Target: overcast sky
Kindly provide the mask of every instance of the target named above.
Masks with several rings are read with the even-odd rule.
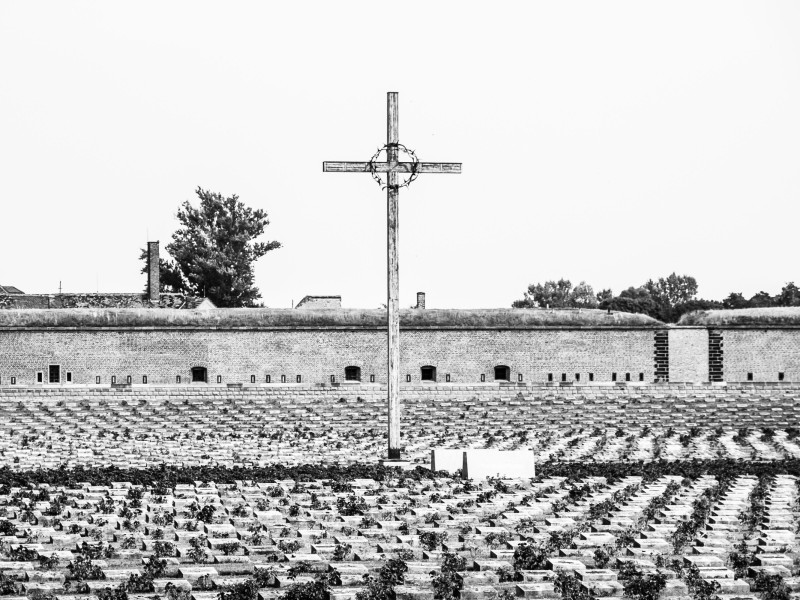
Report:
[[[412,306],[417,291],[427,291],[428,307],[507,307],[533,282],[562,277],[616,290],[677,271],[697,277],[702,297],[721,298],[731,291],[776,293],[790,279],[800,284],[797,244],[800,182],[800,2],[487,2],[480,5],[457,2],[38,2],[3,0],[0,5],[0,174],[2,194],[0,284],[15,285],[30,293],[64,291],[137,291],[145,284],[138,256],[147,239],[168,242],[177,225],[175,210],[199,185],[267,210],[271,223],[264,238],[284,245],[256,263],[257,284],[268,307],[288,307],[306,295],[341,295],[346,307],[378,307],[386,298],[386,195],[367,174],[321,173],[323,160],[367,160],[385,141],[386,91],[400,92],[400,140],[425,161],[463,162],[463,175],[423,175],[400,195],[400,306]]]

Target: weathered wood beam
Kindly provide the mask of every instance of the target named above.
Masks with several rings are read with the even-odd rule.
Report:
[[[323,172],[352,172],[357,173],[370,172],[370,163],[366,162],[354,162],[350,161],[334,162],[328,161],[323,163]],[[417,164],[417,173],[438,173],[461,174],[461,163],[434,163],[422,162]],[[380,173],[386,173],[390,172],[401,173],[409,173],[413,172],[414,163],[408,162],[399,162],[392,164],[385,162],[374,163],[375,172]]]

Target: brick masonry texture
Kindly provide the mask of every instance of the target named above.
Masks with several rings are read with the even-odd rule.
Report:
[[[669,373],[671,382],[709,382],[708,358],[709,352],[709,336],[706,328],[671,328],[669,332]]]
[[[34,385],[38,370],[46,373],[49,365],[60,365],[63,373],[70,372],[74,384],[94,384],[97,376],[104,385],[110,383],[113,375],[117,382],[141,383],[146,375],[150,384],[172,384],[178,375],[184,383],[190,379],[192,366],[206,367],[210,382],[235,383],[264,382],[269,374],[272,381],[296,382],[298,374],[303,383],[329,383],[332,375],[340,382],[347,366],[361,367],[362,381],[369,382],[372,374],[377,384],[386,382],[386,333],[376,330],[311,329],[307,330],[226,330],[129,328],[125,329],[64,330],[52,329],[0,329],[0,384],[7,384],[13,375],[19,385]],[[421,383],[421,366],[431,365],[437,368],[437,381],[445,382],[448,374],[452,383],[478,383],[484,374],[487,381],[493,381],[495,365],[509,366],[511,381],[545,382],[551,372],[555,381],[574,381],[577,373],[582,381],[588,381],[590,372],[596,382],[611,381],[613,372],[621,382],[629,372],[631,381],[654,380],[653,352],[655,331],[646,329],[539,329],[517,330],[479,329],[414,329],[402,331],[401,342],[402,382]]]
[[[647,426],[660,428],[717,427],[791,427],[800,424],[800,385],[788,383],[734,384],[669,384],[638,385],[427,385],[407,386],[401,390],[403,426],[407,428],[440,428],[447,430],[519,432],[523,429],[578,427],[639,428]],[[49,404],[67,404],[80,413],[123,412],[144,401],[151,409],[160,405],[206,404],[211,411],[225,409],[246,411],[248,418],[259,419],[266,425],[275,421],[300,423],[314,427],[344,427],[357,430],[386,426],[386,388],[378,385],[316,386],[293,385],[277,386],[246,386],[234,389],[219,386],[194,384],[181,386],[138,386],[122,389],[104,387],[60,388],[0,387],[0,405],[8,407],[17,403],[36,404],[44,411]]]
[[[778,381],[780,371],[784,373],[785,381],[800,381],[800,329],[757,329],[731,328],[718,330],[724,341],[724,376],[727,381],[747,381],[747,373],[753,373],[753,381]]]

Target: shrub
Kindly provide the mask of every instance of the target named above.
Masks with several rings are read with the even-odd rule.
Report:
[[[352,550],[352,546],[349,544],[341,544],[337,543],[334,549],[332,557],[332,561],[346,561],[351,554]]]
[[[362,514],[369,509],[363,498],[350,495],[351,496],[337,498],[337,508],[340,514],[345,516],[364,515]]]
[[[665,588],[667,577],[660,569],[650,573],[645,573],[637,566],[631,562],[625,562],[619,571],[619,580],[623,582],[625,596],[634,600],[658,600],[661,593]]]
[[[175,555],[175,546],[173,543],[166,541],[155,541],[153,544],[153,553],[156,558],[167,557],[171,557]]]
[[[510,541],[511,535],[506,531],[499,532],[492,532],[486,535],[484,539],[487,545],[488,545],[492,548],[496,548],[504,545]]]
[[[292,554],[298,551],[301,547],[300,541],[294,540],[289,540],[281,539],[278,543],[279,550],[285,554]]]
[[[16,534],[16,526],[8,520],[2,519],[0,522],[0,535],[7,536],[12,536]]]
[[[206,545],[207,541],[206,535],[202,535],[195,537],[189,539],[190,548],[187,552],[187,557],[196,563],[204,563],[207,559]]]
[[[13,580],[3,573],[0,573],[0,595],[18,595],[19,593],[17,585]]]
[[[447,539],[448,535],[447,531],[425,531],[419,535],[419,539],[420,543],[426,550],[431,551],[439,546]]]
[[[568,574],[564,572],[558,572],[554,581],[554,587],[557,592],[561,594],[563,600],[588,600],[592,597],[580,584],[574,574]]]
[[[99,580],[104,578],[102,570],[99,566],[93,564],[91,559],[86,558],[83,556],[77,556],[67,567],[69,574],[68,579],[72,581],[76,581]]]
[[[216,547],[221,550],[225,556],[230,556],[228,555],[235,554],[239,550],[241,546],[238,542],[228,542],[226,543],[220,544]]]
[[[124,583],[115,588],[103,588],[97,591],[98,600],[128,600],[128,593]]]
[[[684,571],[684,580],[689,590],[691,597],[695,600],[712,600],[720,592],[720,585],[716,581],[710,580],[706,580],[701,577],[699,569],[693,565]]]
[[[258,596],[258,585],[253,579],[248,579],[243,582],[236,584],[220,590],[218,594],[218,600],[256,600]]]
[[[275,570],[271,568],[264,569],[262,568],[256,567],[253,573],[253,577],[259,588],[274,586],[276,581],[275,574]]]
[[[459,598],[462,584],[462,579],[456,574],[466,569],[466,558],[450,553],[444,553],[443,560],[439,572],[433,576],[432,584],[434,589],[434,597],[438,600],[454,600]]]
[[[548,557],[548,550],[544,547],[534,542],[526,542],[517,546],[514,553],[513,560],[514,569],[518,571],[521,570],[544,570]]]
[[[56,568],[58,564],[59,560],[53,553],[50,557],[39,555],[38,560],[40,567],[46,570],[51,570]]]

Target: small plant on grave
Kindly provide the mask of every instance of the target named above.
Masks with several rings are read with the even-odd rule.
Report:
[[[15,595],[13,596],[19,595],[19,590],[16,582],[9,577],[3,573],[0,573],[0,596]]]
[[[513,557],[513,566],[516,571],[525,570],[545,570],[549,549],[535,542],[526,542],[519,544],[515,550]]]
[[[190,590],[183,588],[179,588],[169,581],[165,587],[164,591],[164,595],[167,600],[191,600],[192,596]]]
[[[270,497],[276,498],[283,497],[285,494],[284,490],[280,486],[276,485],[268,488],[267,493]]]
[[[96,593],[98,600],[128,600],[128,594],[124,583],[114,588],[106,587],[96,591]]]
[[[735,545],[734,550],[730,553],[728,558],[735,575],[735,579],[744,579],[747,575],[749,566],[754,563],[754,554],[750,552],[746,542],[743,538],[739,543]]]
[[[206,574],[199,577],[192,585],[192,590],[207,591],[211,591],[215,587],[210,575]]]
[[[619,570],[619,579],[622,583],[624,588],[624,595],[633,600],[657,600],[665,588],[667,579],[666,574],[657,569],[655,572],[645,573],[636,565],[632,562],[625,562]]]
[[[175,546],[172,542],[166,541],[155,541],[153,544],[153,553],[156,558],[171,557],[175,556]]]
[[[291,517],[295,517],[299,516],[300,512],[300,506],[296,504],[292,504],[289,509],[288,514]]]
[[[131,550],[137,548],[138,544],[137,539],[133,536],[125,536],[120,543],[120,548],[124,550]]]
[[[258,546],[263,545],[266,540],[266,535],[265,537],[263,527],[259,522],[254,522],[248,528],[248,532],[252,534],[249,539],[249,544],[254,546]]]
[[[281,539],[278,543],[279,550],[285,554],[294,554],[302,547],[300,542],[296,540],[291,540]]]
[[[256,503],[256,507],[258,511],[265,511],[269,510],[270,507],[269,502],[266,498],[259,498]]]
[[[341,580],[338,573],[334,570],[330,572],[318,574],[312,582],[300,583],[295,583],[289,586],[286,592],[279,598],[282,600],[328,600],[330,586],[339,585]]]
[[[225,556],[233,555],[239,551],[241,547],[240,542],[229,542],[223,543],[218,545],[217,548],[222,551]]]
[[[757,591],[763,592],[762,596],[764,600],[789,600],[792,596],[791,590],[784,581],[782,575],[768,575],[761,570],[755,580],[754,587]]]
[[[19,546],[15,548],[11,548],[9,553],[11,559],[15,561],[19,561],[30,562],[38,560],[39,555],[37,551],[28,548],[23,546]]]
[[[344,543],[346,544],[337,543],[334,549],[332,556],[332,561],[344,561],[349,560],[352,556],[352,545]]]
[[[85,558],[94,560],[99,559],[104,555],[104,546],[102,543],[98,544],[89,544],[84,541],[79,548],[79,553]]]
[[[688,588],[691,597],[695,600],[712,600],[720,591],[720,584],[713,580],[707,580],[702,577],[699,570],[696,565],[692,565],[683,571],[683,578]]]
[[[363,498],[352,495],[348,495],[350,496],[337,498],[337,508],[340,514],[346,516],[362,515],[369,509]]]
[[[142,501],[144,494],[144,490],[140,488],[133,487],[128,490],[127,495],[131,508],[137,509],[141,507]]]
[[[595,564],[595,568],[601,569],[605,569],[615,554],[615,549],[609,545],[604,545],[594,550],[593,556]]]
[[[368,529],[376,527],[378,524],[377,520],[371,515],[364,515],[359,524],[360,529]]]
[[[2,519],[0,522],[0,535],[5,536],[12,536],[16,535],[16,527],[13,523],[6,519]]]
[[[498,576],[500,583],[505,583],[515,581],[517,580],[517,575],[509,566],[504,566],[499,568],[496,572]]]
[[[428,551],[432,551],[440,546],[448,537],[447,531],[425,531],[419,535],[419,540],[424,549]]]
[[[190,548],[187,552],[187,557],[195,563],[205,563],[208,557],[206,549],[207,545],[207,537],[202,534],[199,536],[188,539]]]
[[[55,554],[52,554],[48,557],[43,555],[39,555],[38,558],[39,566],[45,570],[51,570],[55,569],[58,565],[59,559]]]
[[[511,540],[511,536],[509,532],[505,531],[499,532],[491,532],[485,536],[484,540],[487,545],[492,548],[497,548],[505,545]]]
[[[563,572],[558,572],[554,580],[554,588],[561,596],[563,600],[590,600],[591,596],[580,584],[574,574]]]
[[[433,576],[432,583],[434,590],[434,598],[438,600],[454,600],[458,598],[461,590],[462,579],[456,574],[466,569],[466,560],[464,557],[449,553],[444,553],[440,571]]]
[[[93,564],[91,559],[86,558],[82,556],[78,556],[66,566],[69,572],[68,579],[71,581],[83,582],[81,581],[91,581],[104,579],[104,575],[101,567]]]

